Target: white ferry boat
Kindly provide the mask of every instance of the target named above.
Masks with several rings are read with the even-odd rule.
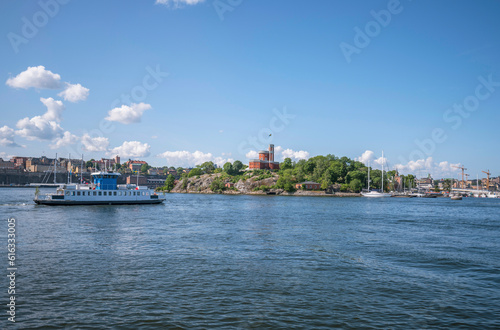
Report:
[[[55,194],[53,193],[40,196],[36,193],[34,202],[38,204],[49,205],[103,205],[126,204],[158,204],[163,203],[165,199],[156,194],[154,190],[145,187],[132,184],[118,185],[117,180],[119,173],[108,171],[100,171],[91,174],[93,181],[91,184],[64,184],[59,186]]]

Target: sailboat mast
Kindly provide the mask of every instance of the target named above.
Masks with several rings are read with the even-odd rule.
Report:
[[[56,184],[57,168],[57,154],[56,152],[56,157],[54,161],[54,185]]]
[[[80,173],[80,184],[82,184],[83,178],[83,153],[82,156],[81,160]]]
[[[384,153],[382,150],[382,194],[384,191]]]
[[[369,193],[370,190],[370,163],[368,160],[368,176],[367,187]]]

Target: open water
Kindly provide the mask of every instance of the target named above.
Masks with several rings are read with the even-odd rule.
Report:
[[[202,195],[169,194],[165,205],[123,206],[84,206],[62,207],[36,206],[32,201],[34,189],[0,188],[1,235],[5,247],[7,243],[7,217],[16,217],[16,324],[8,321],[7,250],[0,258],[0,268],[4,274],[0,291],[2,328],[37,329],[67,328],[80,329],[169,329],[267,329],[392,328],[396,329],[449,328],[500,329],[500,199],[466,199],[457,202],[446,199],[387,199]]]

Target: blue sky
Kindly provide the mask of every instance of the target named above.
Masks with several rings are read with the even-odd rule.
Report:
[[[369,161],[379,168],[382,149],[389,167],[422,175],[457,176],[450,164],[464,164],[473,178],[487,168],[499,176],[500,156],[497,151],[499,139],[500,79],[499,64],[500,52],[499,23],[500,1],[299,1],[197,0],[157,3],[153,0],[137,1],[91,1],[43,0],[1,2],[0,49],[2,56],[0,94],[2,114],[0,122],[0,157],[81,154],[87,159],[120,155],[123,159],[134,158],[146,160],[153,165],[192,165],[207,160],[222,162],[238,159],[244,161],[271,142],[277,146],[278,159],[288,156],[296,160],[328,153]]]

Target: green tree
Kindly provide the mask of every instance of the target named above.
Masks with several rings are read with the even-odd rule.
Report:
[[[189,172],[188,177],[199,176],[197,175],[202,175],[203,173],[201,169],[202,168],[197,167],[195,168],[194,168]]]
[[[235,161],[234,161],[233,165],[233,169],[235,173],[235,175],[238,175],[240,171],[244,169],[245,166],[241,161],[237,160]]]
[[[280,164],[280,169],[284,170],[288,169],[292,169],[293,168],[293,164],[291,159],[289,158],[285,158],[283,162],[283,163]]]
[[[147,163],[142,165],[140,170],[142,173],[146,173],[147,171],[150,167]]]
[[[229,162],[226,162],[223,166],[224,172],[225,172],[229,175],[233,175],[234,171],[233,165]]]
[[[164,185],[164,189],[168,191],[169,192],[174,188],[174,184],[175,180],[174,176],[171,173],[167,178]]]
[[[445,191],[451,191],[452,186],[453,184],[452,185],[452,180],[450,179],[445,179],[443,183],[443,187]]]
[[[362,184],[361,180],[357,179],[353,179],[349,184],[349,188],[354,192],[358,192],[362,190]]]
[[[215,166],[213,162],[211,161],[207,161],[198,166],[202,171],[203,172],[207,174],[211,174],[215,169]]]
[[[284,185],[284,190],[288,192],[294,192],[296,190],[294,186],[291,182],[286,182]]]
[[[93,161],[96,161],[93,159],[90,160],[85,163],[86,168],[92,168],[93,166]]]

